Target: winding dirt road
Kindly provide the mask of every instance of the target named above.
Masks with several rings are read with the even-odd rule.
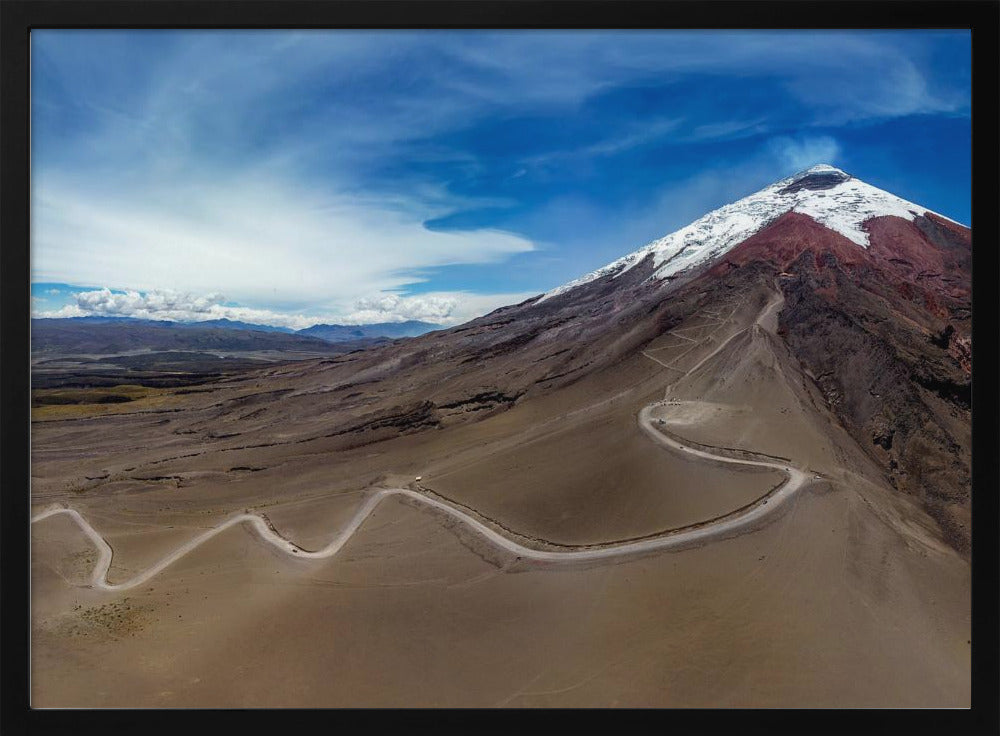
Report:
[[[303,549],[278,533],[264,516],[248,512],[237,513],[182,545],[149,568],[127,581],[113,584],[107,580],[113,557],[113,549],[79,512],[72,508],[53,506],[33,517],[30,522],[37,523],[57,515],[69,515],[90,539],[100,553],[91,576],[90,586],[107,591],[121,591],[141,585],[175,562],[223,531],[238,524],[249,524],[262,540],[288,555],[306,559],[326,559],[336,555],[383,500],[391,496],[404,496],[453,517],[491,544],[525,559],[550,563],[596,561],[676,548],[727,536],[752,525],[771,514],[810,481],[811,474],[784,462],[766,459],[739,459],[688,446],[678,439],[658,431],[653,424],[652,411],[670,403],[665,399],[645,406],[637,416],[639,426],[657,443],[685,455],[738,466],[772,469],[785,473],[786,481],[751,504],[725,516],[710,521],[666,531],[659,535],[639,540],[607,543],[563,550],[547,550],[528,547],[503,535],[457,507],[437,498],[406,488],[383,488],[368,496],[345,527],[323,548],[312,551]],[[684,375],[689,375],[745,329],[741,330],[726,340]],[[772,301],[757,319],[757,325],[776,307]]]
[[[453,517],[495,546],[525,559],[549,562],[574,562],[602,560],[679,547],[724,536],[751,525],[771,513],[808,482],[810,474],[781,462],[739,459],[718,455],[686,445],[660,432],[654,427],[650,412],[667,402],[660,401],[642,408],[638,416],[639,426],[659,444],[690,455],[717,462],[779,470],[788,477],[785,482],[740,512],[708,524],[671,530],[655,537],[637,541],[560,551],[532,549],[508,538],[461,510],[445,502],[406,488],[390,488],[378,490],[367,498],[348,523],[327,546],[313,551],[303,549],[279,534],[262,515],[246,512],[235,514],[211,529],[193,538],[138,575],[124,582],[110,583],[107,578],[113,556],[112,548],[79,512],[72,508],[52,507],[34,516],[31,523],[36,523],[60,514],[70,516],[91,540],[100,553],[91,576],[90,586],[109,591],[125,590],[141,585],[170,565],[228,528],[243,523],[249,524],[263,541],[290,555],[306,559],[326,559],[336,555],[384,499],[394,495],[405,496]]]

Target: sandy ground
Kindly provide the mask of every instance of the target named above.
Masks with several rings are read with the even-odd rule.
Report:
[[[727,513],[763,495],[783,479],[774,471],[733,470],[683,458],[678,453],[656,452],[637,425],[631,405],[575,421],[538,439],[529,439],[464,468],[446,473],[427,473],[422,484],[462,502],[520,532],[562,544],[589,544],[653,533],[659,530],[682,526]],[[599,446],[604,459],[596,469],[590,456]]]
[[[809,485],[759,529],[692,548],[569,568],[529,564],[486,546],[433,512],[394,498],[382,503],[335,559],[291,560],[239,525],[222,533],[135,590],[112,592],[73,585],[86,579],[98,554],[70,519],[55,517],[32,527],[33,706],[273,707],[282,706],[434,706],[875,707],[968,706],[970,694],[970,573],[968,564],[940,542],[934,522],[907,499],[894,495],[822,409],[768,329],[763,296],[718,306],[718,317],[694,320],[652,346],[657,360],[638,354],[622,365],[473,425],[422,433],[339,453],[265,448],[237,461],[268,467],[265,471],[222,475],[208,458],[164,463],[164,474],[181,473],[182,478],[66,496],[58,491],[59,460],[37,467],[53,479],[36,493],[37,511],[56,498],[79,509],[116,550],[110,578],[127,577],[238,509],[263,509],[282,534],[309,549],[324,543],[359,507],[362,488],[411,481],[415,476],[517,529],[571,543],[599,541],[723,513],[780,481],[778,474],[748,472],[680,458],[644,437],[634,419],[641,406],[670,394],[664,429],[698,443],[783,455],[831,479]],[[81,452],[95,442],[81,428],[75,436]]]
[[[298,565],[272,554],[247,533],[234,530],[164,573],[149,590],[119,596],[80,591],[67,601],[87,612],[127,597],[133,609],[124,625],[107,613],[92,622],[73,610],[50,618],[37,632],[33,683],[36,705],[423,706],[475,705],[612,706],[964,706],[968,700],[968,616],[959,610],[969,577],[950,554],[904,548],[853,492],[805,494],[788,514],[760,532],[693,550],[580,571],[540,570],[507,573],[474,555],[431,516],[398,504],[384,506],[342,560]],[[36,595],[65,586],[38,563]],[[100,653],[101,669],[95,672],[92,657]]]

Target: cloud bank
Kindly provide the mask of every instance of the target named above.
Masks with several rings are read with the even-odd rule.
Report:
[[[196,295],[165,290],[118,292],[105,288],[74,293],[72,302],[56,310],[41,310],[43,300],[33,297],[35,318],[60,318],[94,316],[190,322],[224,319],[300,330],[318,324],[346,324],[351,325],[416,320],[446,325],[458,324],[502,306],[519,302],[535,294],[519,293],[478,295],[462,292],[430,294],[410,297],[386,294],[359,299],[346,314],[309,314],[243,307],[231,304],[222,294]]]

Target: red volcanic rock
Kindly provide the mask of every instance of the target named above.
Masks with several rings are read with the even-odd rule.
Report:
[[[939,216],[931,211],[925,213],[924,217],[940,227],[948,231],[959,239],[966,248],[971,249],[971,229]]]
[[[867,261],[864,249],[838,233],[818,223],[807,215],[789,211],[731,250],[707,272],[713,276],[723,275],[734,266],[742,266],[756,260],[769,261],[783,271],[787,271],[803,252],[808,250],[818,254],[831,252],[843,266],[860,265]]]
[[[708,277],[722,276],[733,269],[755,261],[769,262],[785,276],[800,255],[808,251],[814,255],[818,270],[824,272],[832,255],[838,267],[862,279],[877,275],[880,281],[887,283],[904,299],[917,304],[940,319],[949,320],[950,307],[956,302],[969,301],[971,291],[971,230],[931,214],[911,221],[892,216],[872,218],[864,226],[869,235],[870,245],[866,249],[804,214],[789,212],[777,218],[766,227],[731,250],[706,272]],[[831,296],[836,292],[833,282],[824,281],[816,288]]]
[[[864,225],[870,236],[869,255],[880,268],[901,281],[919,286],[936,296],[957,299],[968,298],[971,288],[971,231],[931,215],[925,220],[939,231],[943,229],[946,238],[932,238],[914,222],[895,217],[879,217],[870,220]],[[927,306],[932,311],[944,310],[936,299],[931,298]]]

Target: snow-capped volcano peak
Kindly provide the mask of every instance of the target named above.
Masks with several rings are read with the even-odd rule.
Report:
[[[808,174],[818,173],[833,172],[846,175],[846,172],[829,164],[817,164],[797,174],[796,176],[800,176]]]
[[[653,278],[666,279],[722,255],[781,216],[792,211],[806,215],[864,248],[869,246],[869,236],[862,225],[873,217],[892,216],[911,220],[930,211],[925,208],[870,185],[829,164],[819,164],[776,182],[754,194],[710,212],[689,225],[595,271],[544,294],[538,302],[607,275],[620,276],[652,254],[654,258]]]

